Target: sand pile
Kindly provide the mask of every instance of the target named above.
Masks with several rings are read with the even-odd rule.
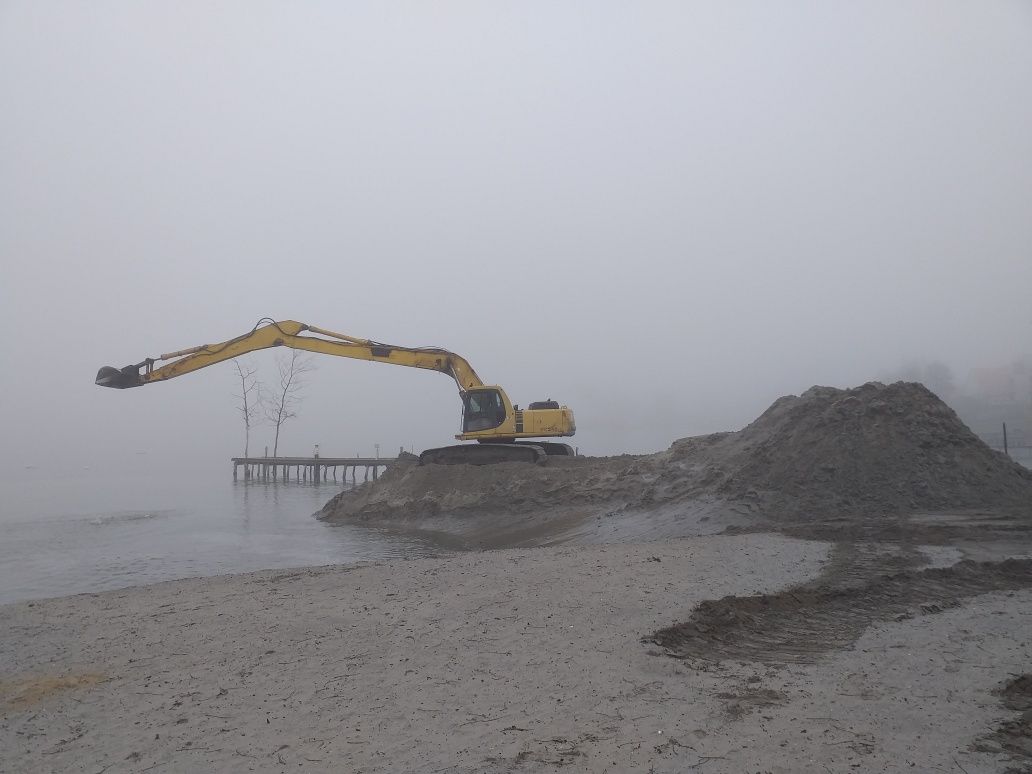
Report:
[[[396,465],[378,480],[339,494],[323,509],[323,517],[370,519],[406,519],[420,521],[439,515],[472,516],[501,512],[519,514],[572,506],[604,506],[631,500],[640,492],[641,480],[632,480],[628,475],[629,463],[636,458],[627,456],[608,458],[552,458],[545,464],[508,463],[482,466],[462,465],[419,465],[417,461]]]
[[[1032,511],[1032,472],[990,449],[962,423],[952,409],[919,383],[869,384],[847,390],[815,386],[802,395],[783,397],[742,431],[681,439],[656,455],[601,458],[550,459],[546,465],[438,466],[398,465],[379,480],[338,495],[324,508],[323,518],[368,520],[395,519],[418,521],[437,516],[464,518],[533,513],[644,514],[717,501],[737,510],[746,505],[754,515],[773,520],[821,519],[846,515],[893,515],[946,509],[1021,508]]]
[[[1032,472],[982,443],[946,404],[921,384],[899,382],[891,385],[871,383],[849,390],[815,386],[800,396],[782,397],[748,427],[736,433],[676,441],[668,453],[673,461],[694,462],[714,492],[727,498],[762,497],[775,513],[821,517],[836,514],[894,514],[946,509],[1032,507]]]

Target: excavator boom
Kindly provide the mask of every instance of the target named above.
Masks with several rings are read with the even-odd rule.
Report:
[[[265,318],[246,334],[215,344],[208,344],[165,354],[120,368],[105,365],[97,374],[96,385],[121,389],[140,386],[177,377],[257,350],[281,346],[318,353],[437,371],[450,376],[457,383],[463,403],[463,427],[457,439],[478,441],[482,444],[520,444],[518,439],[571,436],[576,432],[573,411],[552,401],[534,403],[524,411],[513,405],[500,386],[485,385],[466,359],[452,352],[438,348],[414,348],[391,345],[354,337],[291,320],[277,321]],[[567,444],[538,442],[530,449],[508,451],[495,449],[477,453],[467,446],[428,450],[423,459],[435,462],[459,461],[463,462],[500,461],[507,455],[512,459],[571,453]]]
[[[399,347],[353,337],[290,320],[277,322],[268,319],[261,321],[248,333],[220,343],[200,346],[161,355],[121,369],[107,366],[99,370],[96,381],[98,385],[119,388],[133,387],[182,375],[257,350],[278,346],[284,346],[314,352],[439,371],[452,376],[461,391],[484,384],[465,358],[439,348],[413,348]],[[172,361],[155,369],[157,361]],[[302,335],[305,331],[316,335]]]

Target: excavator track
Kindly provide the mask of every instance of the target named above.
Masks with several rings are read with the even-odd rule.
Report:
[[[544,451],[547,456],[575,456],[576,452],[572,446],[566,443],[539,441],[529,441],[531,442],[521,441],[515,441],[515,445],[530,445],[538,447]]]
[[[439,465],[460,464],[485,465],[509,462],[534,463],[543,462],[548,456],[539,444],[516,444],[508,443],[486,444],[462,444],[425,450],[420,456],[420,465],[435,464]]]

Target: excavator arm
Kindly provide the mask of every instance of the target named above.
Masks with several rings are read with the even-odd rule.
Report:
[[[318,353],[438,371],[452,377],[462,392],[482,386],[483,382],[465,359],[454,353],[439,348],[412,348],[389,345],[353,337],[294,321],[275,321],[264,318],[248,333],[226,341],[164,354],[121,369],[107,366],[100,369],[96,381],[98,385],[115,388],[129,388],[176,377],[261,349],[282,346]],[[158,367],[154,366],[160,361],[172,361]]]

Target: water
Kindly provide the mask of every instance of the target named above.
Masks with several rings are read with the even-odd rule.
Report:
[[[142,468],[135,472],[85,471],[57,474],[28,469],[12,480],[0,481],[0,603],[112,589],[180,578],[252,571],[262,569],[331,564],[431,554],[435,548],[417,538],[393,535],[358,526],[326,524],[313,516],[342,486],[335,483],[232,482],[228,467],[219,476],[212,471],[175,476]]]

